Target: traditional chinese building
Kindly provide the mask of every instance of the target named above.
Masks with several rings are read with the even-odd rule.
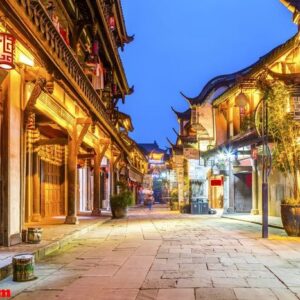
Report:
[[[160,148],[156,141],[153,143],[139,143],[138,145],[141,151],[147,159],[148,163],[148,168],[147,173],[144,177],[144,181],[143,185],[145,189],[153,190],[154,196],[156,202],[165,202],[166,197],[168,197],[169,185],[168,186],[169,178],[169,157],[168,150],[164,150]]]
[[[65,223],[74,224],[78,222],[78,213],[86,211],[99,216],[102,207],[107,207],[110,195],[117,192],[116,184],[122,175],[128,180],[142,181],[142,175],[146,168],[146,160],[133,142],[129,144],[127,134],[132,128],[130,117],[118,112],[118,102],[134,91],[128,84],[119,53],[133,38],[127,35],[120,1],[102,0],[97,1],[73,0],[61,1],[3,0],[0,4],[0,117],[1,138],[0,155],[1,159],[0,234],[0,244],[9,246],[21,242],[21,231],[25,223],[45,221],[54,216],[66,216]]]
[[[262,78],[268,82],[281,81],[284,85],[286,90],[289,94],[288,112],[298,118],[299,110],[298,99],[300,94],[299,83],[300,58],[299,53],[299,31],[296,35],[281,45],[272,50],[252,65],[232,74],[215,77],[206,84],[198,96],[194,98],[185,97],[190,106],[189,110],[183,113],[176,113],[179,121],[180,130],[176,143],[173,147],[173,161],[177,162],[176,168],[180,170],[177,174],[189,174],[184,169],[184,162],[188,160],[183,150],[191,145],[200,151],[200,164],[206,168],[201,170],[207,183],[207,193],[211,208],[224,208],[224,212],[249,212],[259,215],[262,211],[262,187],[263,157],[267,155],[262,148],[263,139],[258,133],[255,121],[259,112],[262,99],[262,93],[258,83]],[[280,172],[273,167],[269,177],[269,215],[280,216],[280,205],[283,199],[288,198],[292,193],[293,188],[287,178]],[[299,25],[300,6],[299,1],[287,0],[280,1],[287,6],[293,13],[294,22]],[[178,188],[185,183],[182,178],[178,178]],[[269,146],[272,150],[272,141],[269,141]],[[187,130],[191,126],[192,130]]]

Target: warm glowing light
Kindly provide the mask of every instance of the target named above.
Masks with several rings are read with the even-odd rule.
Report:
[[[25,65],[33,67],[34,65],[34,59],[28,56],[21,52],[19,52],[16,57],[16,62],[18,63],[25,64]]]
[[[222,161],[226,160],[230,161],[234,161],[235,157],[235,155],[234,151],[230,148],[219,152],[217,157],[218,159],[218,160]]]
[[[10,34],[2,32],[0,32],[0,69],[2,69],[9,70],[14,69],[14,56],[15,42],[15,38]]]

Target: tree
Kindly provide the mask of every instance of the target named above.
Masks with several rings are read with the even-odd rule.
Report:
[[[299,172],[300,164],[300,145],[298,140],[299,134],[300,122],[294,119],[293,108],[293,104],[289,93],[286,86],[281,81],[274,81],[260,80],[258,86],[262,93],[262,100],[267,104],[268,110],[268,134],[274,146],[272,149],[272,167],[282,172],[289,180],[293,189],[293,199],[289,199],[289,202],[300,204],[300,195],[299,180],[300,176]],[[256,119],[256,127],[261,129],[261,117]],[[257,116],[262,115],[258,113]]]

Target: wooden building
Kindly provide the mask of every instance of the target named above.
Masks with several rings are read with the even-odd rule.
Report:
[[[141,177],[146,167],[146,161],[137,148],[127,143],[127,135],[131,121],[129,115],[126,119],[117,109],[118,102],[134,91],[129,87],[119,53],[133,38],[127,35],[120,0],[101,0],[97,1],[75,0],[40,0],[3,0],[0,4],[0,54],[14,50],[11,66],[2,65],[2,56],[0,55],[0,120],[1,140],[0,153],[1,161],[0,232],[0,244],[9,246],[21,242],[21,231],[25,223],[45,221],[54,216],[66,216],[65,223],[72,224],[78,223],[78,212],[89,211],[94,215],[100,215],[102,206],[107,207],[110,194],[117,192],[116,183],[124,166],[128,169],[134,168]],[[9,36],[11,41],[4,41]]]
[[[183,95],[190,105],[189,110],[183,113],[176,112],[179,122],[180,131],[176,143],[173,147],[173,158],[175,168],[179,168],[178,174],[186,175],[189,180],[189,172],[184,170],[184,165],[188,158],[183,149],[190,147],[200,150],[199,164],[204,167],[199,169],[206,181],[207,194],[211,208],[224,208],[224,212],[239,212],[257,214],[262,213],[262,138],[258,135],[254,121],[254,116],[257,112],[257,107],[261,103],[262,93],[257,82],[262,78],[268,82],[282,81],[289,96],[288,105],[291,114],[298,115],[296,102],[300,94],[299,81],[300,64],[299,39],[299,30],[298,33],[287,41],[269,52],[252,65],[232,74],[217,76],[208,82],[197,97],[190,98]],[[287,177],[273,168],[269,177],[269,215],[280,216],[280,205],[283,199],[290,197],[293,188]],[[293,20],[299,27],[300,21],[300,10],[299,1],[291,0],[280,0],[293,14]],[[178,180],[178,186],[186,184],[182,175]],[[178,199],[186,197],[183,193]]]

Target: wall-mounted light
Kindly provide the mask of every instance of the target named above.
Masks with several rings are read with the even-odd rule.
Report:
[[[24,54],[23,52],[17,51],[16,56],[16,63],[24,64],[24,65],[32,67],[36,64],[34,64],[34,59],[28,55]]]
[[[10,70],[15,68],[14,63],[14,56],[15,42],[15,38],[11,34],[3,32],[0,32],[0,69],[9,70]]]

